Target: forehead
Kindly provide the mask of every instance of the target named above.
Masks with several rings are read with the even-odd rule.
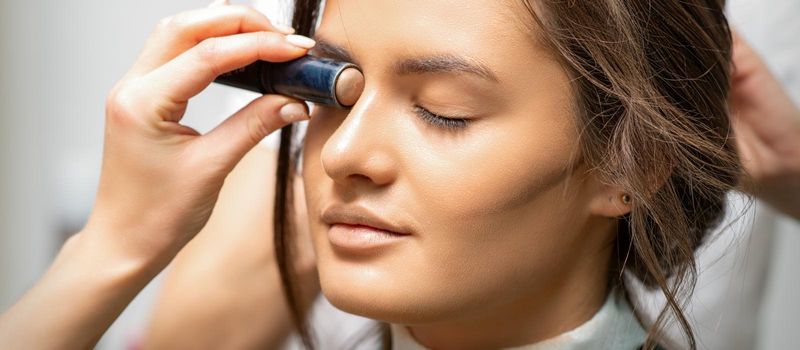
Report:
[[[518,1],[498,0],[466,1],[442,0],[328,0],[316,35],[346,48],[355,56],[366,55],[392,57],[425,54],[436,52],[454,52],[503,65],[506,58],[535,53],[538,49],[531,37],[531,27],[524,22],[531,19]]]

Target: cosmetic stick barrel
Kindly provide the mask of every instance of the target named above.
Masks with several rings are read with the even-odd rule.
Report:
[[[265,94],[279,94],[293,97],[320,104],[339,107],[348,107],[354,105],[363,90],[364,82],[364,77],[359,68],[351,63],[338,61],[307,55],[298,59],[281,63],[275,63],[259,61],[247,66],[219,76],[214,82]]]

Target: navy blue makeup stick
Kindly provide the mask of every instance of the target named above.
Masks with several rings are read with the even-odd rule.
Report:
[[[277,63],[258,61],[245,67],[220,75],[214,82],[264,94],[280,94],[324,105],[346,108],[354,105],[364,87],[364,78],[359,68],[351,63],[307,55],[288,62]]]

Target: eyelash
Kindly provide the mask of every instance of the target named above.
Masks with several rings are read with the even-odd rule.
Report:
[[[470,120],[469,119],[453,116],[440,115],[432,112],[421,106],[415,104],[414,110],[424,121],[436,127],[447,130],[457,130],[465,128],[469,124]]]

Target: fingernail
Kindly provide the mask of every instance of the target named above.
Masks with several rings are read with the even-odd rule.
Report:
[[[293,102],[282,106],[279,112],[281,119],[288,123],[309,119],[309,116],[306,110],[306,107],[300,103]]]
[[[286,36],[286,40],[291,44],[302,48],[309,49],[315,46],[315,42],[313,39],[300,35],[292,34]]]
[[[209,7],[222,6],[229,4],[227,0],[214,0],[209,6]]]
[[[279,24],[274,24],[273,22],[273,27],[277,30],[283,34],[293,34],[295,31],[295,29],[290,26]]]

